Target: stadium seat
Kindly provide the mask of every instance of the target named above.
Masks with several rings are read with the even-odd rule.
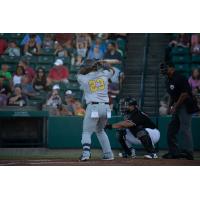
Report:
[[[77,81],[77,74],[71,73],[69,76],[69,81],[73,82],[76,81]]]
[[[190,59],[191,61],[190,56],[173,56],[172,59],[172,61],[174,64],[179,63],[190,63]]]
[[[71,64],[70,71],[72,73],[76,73],[80,70],[80,66],[72,65]]]
[[[194,64],[195,63],[192,64],[191,65],[191,70],[195,68],[196,68],[200,69],[200,64],[196,64],[198,63]]]
[[[119,49],[121,49],[124,53],[125,51],[126,44],[125,40],[124,40],[120,38],[118,38],[116,42],[117,42]]]
[[[187,73],[190,69],[190,68],[189,64],[175,64],[175,69],[178,71],[187,71]]]
[[[41,64],[53,64],[54,60],[54,57],[52,56],[39,56],[38,58],[38,62]]]
[[[172,56],[175,55],[188,55],[190,53],[190,49],[188,48],[179,47],[176,47],[172,48],[171,54]]]
[[[38,62],[38,56],[23,56],[24,59],[25,57],[26,61],[27,59],[29,63],[32,64],[37,64]]]
[[[80,86],[79,86],[78,82],[68,82],[70,83],[66,85],[66,89],[69,90],[80,90]]]
[[[192,55],[192,63],[200,63],[200,55]]]
[[[18,63],[20,59],[20,57],[14,56],[13,57],[6,55],[2,55],[0,58],[0,63],[7,63],[7,64],[11,63],[15,64],[13,63]]]
[[[53,56],[54,54],[54,50],[52,49],[48,49],[44,48],[46,49],[41,49],[41,55],[49,56]]]

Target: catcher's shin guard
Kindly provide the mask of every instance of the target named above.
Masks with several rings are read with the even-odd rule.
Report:
[[[138,132],[137,135],[138,138],[141,142],[145,149],[148,153],[155,153],[155,149],[151,139],[147,131],[146,130],[142,130]]]
[[[131,151],[128,147],[125,141],[126,140],[125,136],[126,134],[126,130],[125,129],[122,129],[118,130],[116,135],[117,135],[118,142],[119,142],[125,154],[131,155]]]

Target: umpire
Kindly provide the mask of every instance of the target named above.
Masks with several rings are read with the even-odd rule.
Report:
[[[170,97],[168,112],[170,114],[172,114],[172,118],[170,124],[169,122],[167,133],[167,137],[169,152],[162,157],[168,159],[172,159],[185,158],[193,161],[193,140],[191,131],[191,127],[192,113],[198,112],[198,109],[196,101],[192,94],[188,81],[184,76],[177,72],[172,64],[167,65],[161,64],[160,68],[162,74],[167,76],[166,85],[167,91]],[[183,145],[182,149],[179,148],[177,140],[177,135],[179,131],[183,138]]]

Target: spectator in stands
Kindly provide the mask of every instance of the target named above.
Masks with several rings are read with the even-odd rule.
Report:
[[[11,91],[11,87],[10,89],[9,85],[5,84],[3,84],[3,81],[0,81],[0,106],[6,106],[7,104],[7,100],[10,95]]]
[[[186,33],[180,33],[178,37],[178,41],[177,46],[186,48],[189,47],[190,43],[190,35]]]
[[[23,39],[21,43],[21,46],[25,46],[24,45],[28,44],[28,43],[32,37],[33,39],[34,37],[34,39],[36,43],[36,45],[40,45],[41,46],[42,45],[42,41],[39,35],[35,34],[26,34]]]
[[[63,106],[67,111],[71,113],[71,115],[75,115],[75,106],[74,108],[75,100],[74,95],[71,90],[67,90],[65,94],[65,104]]]
[[[42,48],[47,49],[53,49],[54,45],[53,37],[52,34],[46,33],[45,32],[44,37],[42,44]]]
[[[29,82],[33,82],[32,81],[35,76],[35,72],[32,68],[28,66],[28,61],[25,59],[21,59],[19,62],[18,66],[20,66],[24,69],[25,73],[29,78]]]
[[[112,61],[112,64],[121,64],[122,62],[122,57],[120,53],[116,51],[116,44],[113,42],[111,42],[108,44],[107,51],[104,56],[104,59],[111,61]]]
[[[15,86],[17,84],[21,84],[21,80],[24,75],[25,75],[25,71],[23,67],[19,66],[17,66],[16,71],[14,74],[12,81],[13,79],[13,86]]]
[[[34,79],[33,80],[33,88],[37,91],[42,91],[46,90],[47,81],[45,71],[43,67],[39,67],[36,71],[36,75]]]
[[[194,54],[200,54],[200,45],[199,34],[192,34],[191,39],[191,53]]]
[[[68,81],[69,73],[68,68],[63,65],[63,61],[61,59],[57,59],[54,64],[54,67],[50,69],[47,79],[47,85],[50,85],[56,83],[62,82],[66,84],[68,83]]]
[[[88,55],[87,59],[94,60],[98,60],[103,59],[103,55],[104,55],[102,50],[101,50],[99,45],[95,45],[93,48],[92,47],[88,53]]]
[[[77,55],[79,56],[76,56],[75,63],[76,66],[81,66],[84,62],[84,60],[82,56],[81,55]]]
[[[116,41],[116,51],[120,53],[121,57],[123,57],[123,52],[119,47],[118,43]]]
[[[55,85],[52,87],[52,91],[49,96],[46,102],[45,106],[51,115],[60,115],[60,111],[62,104],[62,100],[59,94],[60,87],[58,86],[60,85]]]
[[[5,52],[7,54],[12,57],[15,56],[20,56],[20,49],[17,45],[15,41],[11,41],[8,45],[8,47]]]
[[[8,105],[17,106],[26,106],[27,104],[27,97],[22,94],[22,90],[20,86],[21,85],[15,85],[14,92],[14,93],[8,100]]]
[[[106,46],[104,42],[101,41],[103,40],[99,37],[96,37],[95,41],[92,45],[90,49],[90,50],[96,47],[97,45],[99,48],[103,53],[103,55],[106,51]]]
[[[0,85],[4,85],[10,87],[11,87],[12,74],[8,71],[9,67],[7,64],[2,64],[0,72]]]
[[[68,53],[67,50],[65,50],[63,46],[61,44],[57,43],[56,43],[54,55],[61,58],[66,57],[68,57]]]
[[[24,75],[21,80],[21,87],[23,95],[26,95],[28,97],[33,97],[37,95],[37,94],[33,87],[32,83],[29,82],[29,79],[27,75]]]
[[[77,100],[74,102],[74,112],[76,116],[84,116],[85,115],[85,111],[82,107],[81,103]]]
[[[87,47],[91,46],[92,40],[91,41],[91,36],[89,34],[85,33],[77,33],[76,36],[76,46],[80,45],[78,44],[83,44]]]
[[[170,58],[172,48],[177,47],[188,48],[190,44],[190,35],[185,33],[181,33],[183,34],[173,34],[172,37],[171,41],[170,41],[165,50],[165,61],[166,63],[170,63],[170,60],[171,56]]]
[[[77,54],[82,57],[85,58],[87,53],[87,49],[88,47],[86,42],[80,42],[82,43],[77,43],[76,50],[77,50]]]
[[[4,53],[7,48],[7,43],[5,39],[4,41],[4,39],[0,37],[0,55],[4,54]]]
[[[37,37],[36,34],[32,34],[31,33],[30,38],[26,44],[24,46],[24,54],[29,56],[38,55],[40,54],[41,49],[41,43],[39,44],[38,42],[37,44],[36,37]]]
[[[190,86],[191,86],[193,94],[195,94],[195,95],[199,93],[200,93],[200,70],[196,68],[192,70],[192,75],[190,76],[188,81]]]

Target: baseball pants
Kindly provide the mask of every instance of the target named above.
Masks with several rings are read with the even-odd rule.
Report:
[[[126,129],[126,143],[129,148],[133,146],[131,145],[141,145],[141,141],[134,136],[130,131],[129,129]],[[153,145],[154,145],[159,141],[160,137],[160,133],[158,129],[154,129],[146,128],[145,130],[147,131],[152,141]]]
[[[86,112],[83,123],[83,129],[82,138],[81,142],[83,146],[83,151],[86,150],[90,150],[91,141],[91,137],[94,132],[95,132],[102,149],[104,155],[109,157],[113,157],[113,155],[108,137],[104,130],[104,128],[107,122],[107,112],[110,111],[110,107],[108,104],[102,103],[98,103],[100,104],[88,104],[86,111]],[[92,113],[95,113],[93,112],[98,113],[98,117],[92,117]]]

